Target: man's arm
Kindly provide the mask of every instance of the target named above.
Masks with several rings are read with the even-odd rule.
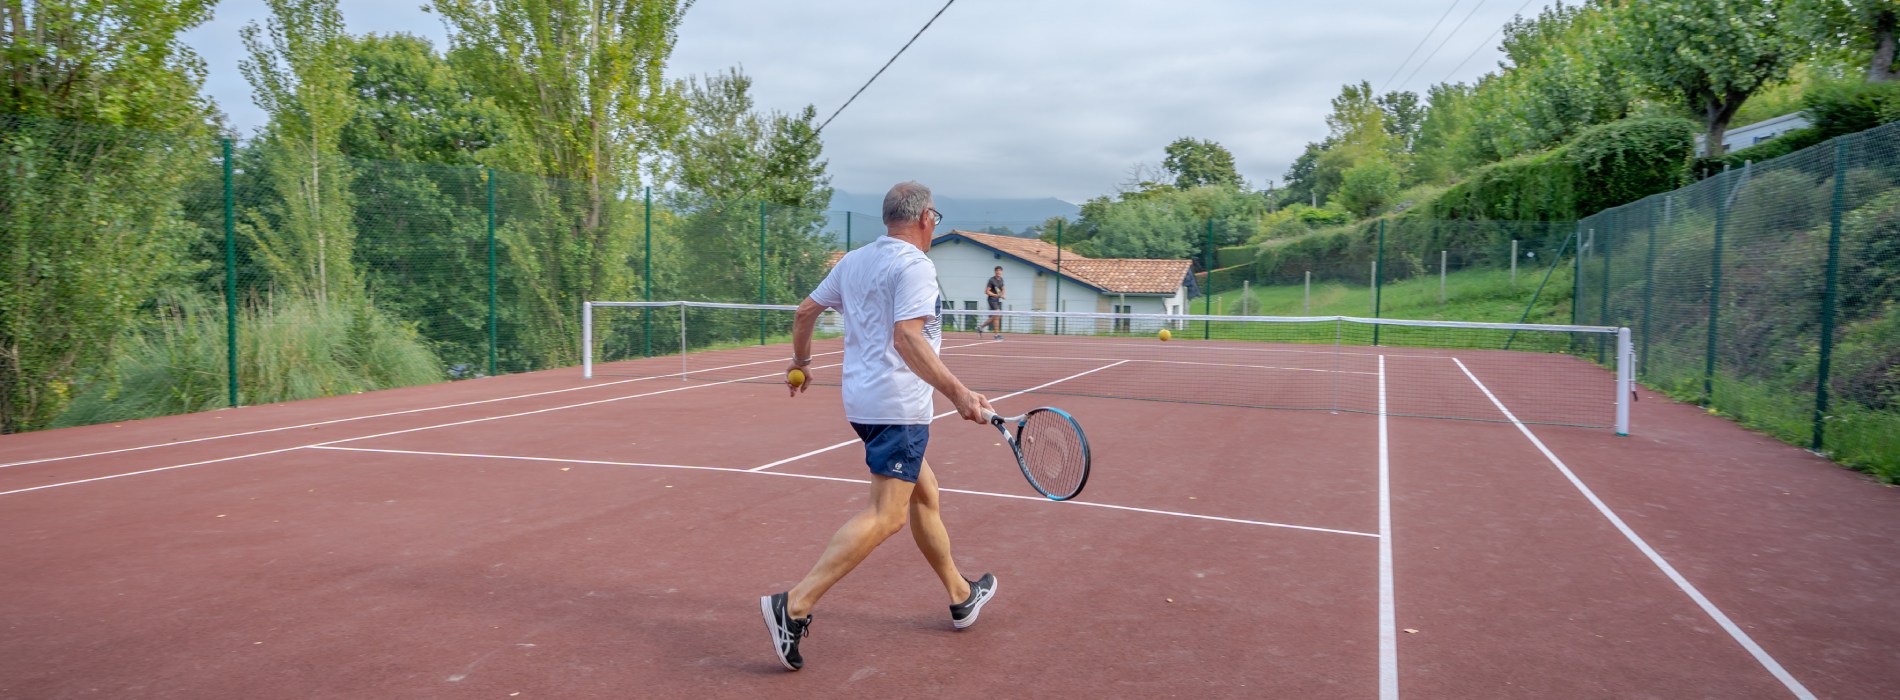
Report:
[[[792,396],[795,396],[811,384],[812,379],[810,366],[811,360],[811,339],[817,320],[826,308],[810,298],[806,298],[800,304],[796,312],[793,330],[793,357],[790,365],[787,369],[787,375],[793,369],[800,369],[805,375],[806,379],[804,383],[790,388]]]
[[[920,317],[896,322],[893,328],[893,340],[896,350],[913,373],[952,401],[961,417],[977,423],[985,423],[983,412],[992,408],[986,398],[968,389],[944,365],[923,334],[925,319]]]

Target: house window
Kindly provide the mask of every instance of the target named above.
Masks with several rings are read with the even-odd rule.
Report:
[[[1115,332],[1126,333],[1131,331],[1131,320],[1127,318],[1117,318],[1114,322],[1114,328]],[[1132,314],[1132,306],[1126,305],[1114,305],[1113,308],[1115,314]]]
[[[978,322],[976,313],[965,314],[963,320],[964,331],[974,332],[977,328]],[[978,309],[978,301],[964,301],[964,310],[974,312]]]

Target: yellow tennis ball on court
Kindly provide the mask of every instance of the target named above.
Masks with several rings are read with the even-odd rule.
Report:
[[[800,387],[806,382],[806,375],[801,370],[793,369],[788,372],[787,378],[788,383],[794,387]]]
[[[1171,332],[1166,328],[1159,330],[1158,335],[1159,340],[1164,341],[1170,340],[1171,336]]]

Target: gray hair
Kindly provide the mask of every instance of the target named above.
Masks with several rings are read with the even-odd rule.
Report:
[[[883,223],[888,226],[896,226],[915,221],[920,218],[931,202],[932,196],[929,188],[915,181],[908,181],[892,186],[883,201],[882,214]]]

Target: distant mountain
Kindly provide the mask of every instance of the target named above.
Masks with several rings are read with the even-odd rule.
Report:
[[[1020,236],[1027,227],[1040,225],[1050,217],[1060,216],[1072,219],[1079,215],[1079,206],[1054,198],[965,198],[938,196],[935,207],[945,214],[945,220],[937,229],[943,233],[953,228],[978,231],[993,227],[1003,227]],[[875,220],[881,213],[883,195],[835,191],[829,208],[867,216]]]

